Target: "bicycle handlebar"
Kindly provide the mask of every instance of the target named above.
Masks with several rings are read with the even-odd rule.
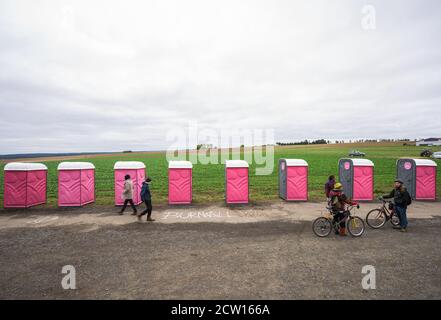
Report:
[[[392,201],[384,199],[383,197],[379,197],[378,200],[382,201],[384,203],[392,203]]]

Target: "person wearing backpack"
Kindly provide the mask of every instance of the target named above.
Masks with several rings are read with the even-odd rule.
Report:
[[[394,207],[400,222],[399,226],[393,228],[398,229],[402,232],[406,232],[408,224],[407,215],[407,207],[412,204],[412,199],[409,193],[405,187],[403,181],[396,179],[395,182],[395,188],[388,194],[383,196],[384,199],[389,199],[393,198],[395,206]]]
[[[141,199],[145,204],[147,209],[142,212],[143,213],[138,214],[138,220],[141,221],[141,217],[146,214],[147,214],[147,221],[152,222],[156,220],[151,218],[152,212],[152,203],[151,194],[149,186],[151,182],[152,181],[150,177],[147,177],[143,183],[140,195]]]

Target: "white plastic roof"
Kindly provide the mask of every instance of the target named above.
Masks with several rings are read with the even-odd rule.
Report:
[[[370,167],[371,165],[373,168],[374,164],[371,160],[365,159],[350,159],[352,162],[354,166],[366,166]]]
[[[225,163],[227,168],[231,168],[244,167],[248,168],[249,166],[247,162],[243,160],[227,160]]]
[[[193,166],[191,162],[189,161],[169,161],[169,168],[192,168]]]
[[[43,170],[47,170],[47,166],[43,164],[39,163],[30,163],[16,162],[13,162],[6,164],[4,168],[5,171],[30,171]]]
[[[117,161],[114,166],[114,169],[143,169],[145,168],[145,164],[143,162],[135,161]]]
[[[58,166],[58,170],[71,170],[90,169],[95,169],[95,167],[92,163],[88,162],[61,162]]]
[[[417,166],[437,166],[437,163],[429,159],[420,159],[416,158],[414,159],[407,159],[409,160],[413,160]]]
[[[308,166],[308,164],[305,160],[301,159],[282,159],[286,161],[286,166],[290,167],[291,166]]]

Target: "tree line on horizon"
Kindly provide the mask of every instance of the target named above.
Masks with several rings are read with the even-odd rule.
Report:
[[[390,142],[409,142],[412,140],[408,139],[358,139],[354,140],[347,140],[349,141],[341,140],[337,140],[333,142],[337,144],[352,143],[369,143]],[[280,146],[299,145],[308,145],[325,144],[329,144],[333,143],[329,140],[321,139],[314,140],[310,140],[304,139],[306,140],[295,142],[276,142],[276,144]],[[413,140],[416,141],[417,139]]]

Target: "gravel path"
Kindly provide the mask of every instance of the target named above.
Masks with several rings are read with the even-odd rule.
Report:
[[[117,216],[115,208],[94,206],[66,210],[39,208],[22,211],[0,211],[0,299],[94,299],[349,299],[408,299],[412,298],[441,299],[441,203],[415,203],[409,213],[410,223],[409,232],[404,234],[391,229],[389,225],[380,230],[368,230],[362,238],[343,238],[332,235],[325,239],[316,238],[311,231],[311,221],[324,211],[322,203],[292,203],[276,202],[227,209],[224,205],[181,207],[174,208],[164,207],[155,208],[154,217],[158,220],[153,223],[139,222],[131,215]],[[61,270],[64,265],[72,265],[76,268],[77,290],[63,290],[61,286]],[[366,291],[361,288],[362,268],[365,264],[376,267],[377,289]],[[365,204],[360,211],[361,216],[377,204]]]

